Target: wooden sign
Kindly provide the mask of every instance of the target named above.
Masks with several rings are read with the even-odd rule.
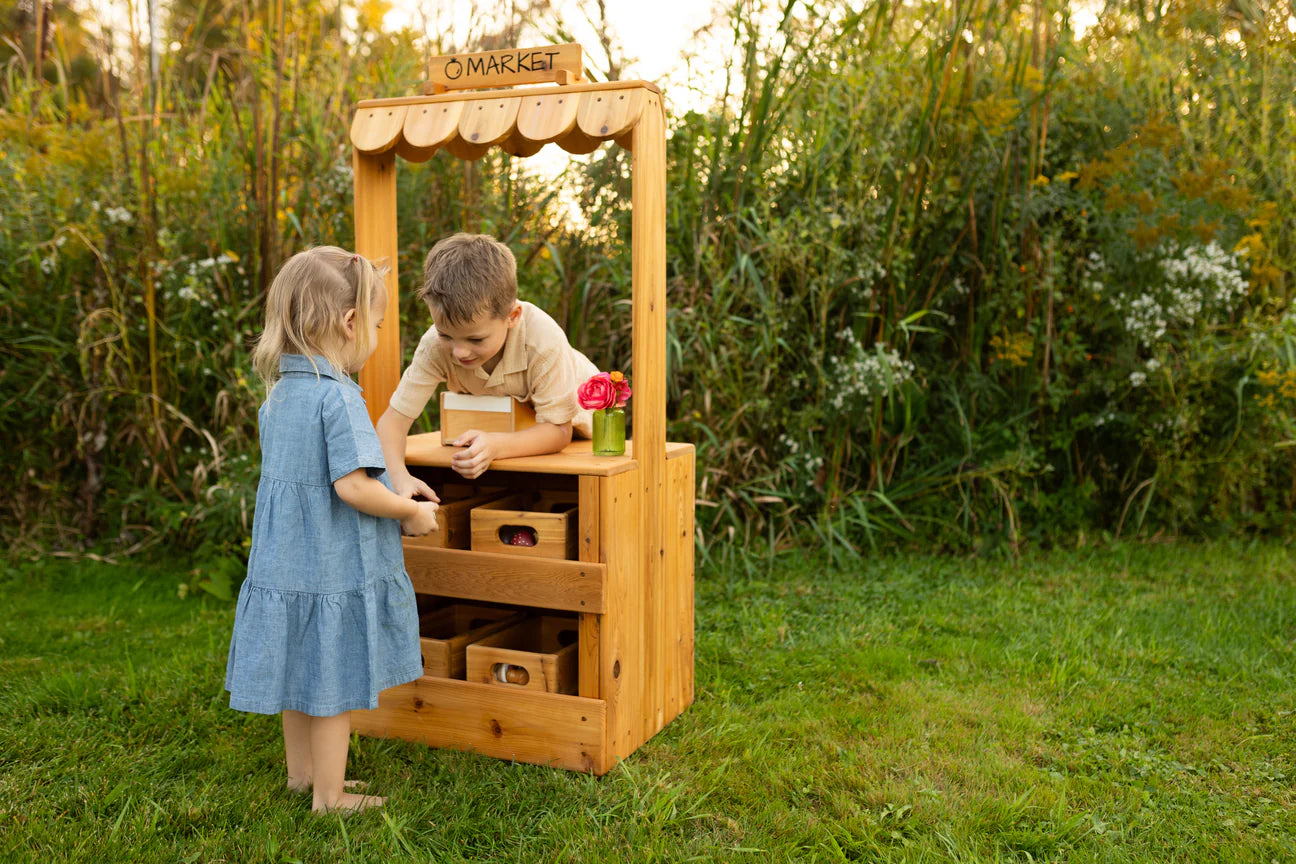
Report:
[[[535,83],[552,82],[566,84],[582,80],[582,52],[580,44],[573,43],[539,48],[513,49],[457,55],[443,55],[432,58],[428,66],[428,79],[423,92],[442,93],[451,90],[504,87]]]

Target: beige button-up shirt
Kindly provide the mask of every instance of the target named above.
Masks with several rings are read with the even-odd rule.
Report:
[[[438,385],[444,381],[450,392],[478,395],[510,396],[533,406],[537,421],[558,425],[571,421],[576,434],[586,438],[591,436],[591,411],[580,408],[576,400],[577,386],[599,371],[591,361],[570,345],[563,330],[551,316],[531,303],[521,300],[522,314],[516,326],[508,331],[499,361],[489,375],[481,367],[463,368],[442,345],[434,325],[425,332],[390,401],[393,410],[409,417],[418,417],[434,394]]]

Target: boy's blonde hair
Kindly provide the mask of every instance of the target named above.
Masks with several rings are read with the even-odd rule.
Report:
[[[509,247],[489,235],[458,233],[437,242],[426,256],[423,281],[417,296],[428,305],[435,323],[458,325],[466,324],[485,311],[495,318],[506,318],[517,299],[516,261]]]
[[[253,364],[269,391],[279,377],[280,356],[284,354],[301,354],[307,357],[322,356],[338,371],[346,373],[345,349],[346,345],[345,316],[349,310],[356,309],[355,329],[359,352],[367,352],[369,327],[376,300],[385,302],[385,287],[381,271],[367,259],[335,246],[320,246],[297,253],[282,266],[269,289],[265,310],[265,326],[253,352]]]

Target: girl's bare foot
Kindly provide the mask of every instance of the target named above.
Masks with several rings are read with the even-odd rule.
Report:
[[[362,795],[344,792],[338,802],[332,805],[316,802],[311,809],[318,814],[334,812],[348,813],[381,806],[385,803],[385,798],[378,796]]]

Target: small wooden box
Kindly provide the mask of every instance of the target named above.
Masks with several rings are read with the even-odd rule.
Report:
[[[426,535],[401,537],[405,548],[446,548],[465,549],[470,548],[471,510],[501,497],[503,493],[497,489],[491,490],[477,489],[464,485],[447,485],[438,492],[442,499],[437,512],[437,528]]]
[[[538,495],[524,493],[500,498],[477,506],[471,510],[471,549],[530,557],[577,559],[578,510],[576,493],[543,492]],[[534,545],[514,545],[510,539],[520,531],[529,533]]]
[[[578,619],[568,616],[537,616],[468,644],[466,651],[468,681],[552,693],[576,694],[578,679]]]
[[[441,444],[449,447],[462,433],[474,429],[486,432],[515,432],[534,426],[536,422],[534,411],[530,405],[507,396],[490,396],[455,393],[443,391],[440,397]]]
[[[509,609],[468,604],[453,604],[420,617],[420,644],[425,676],[464,679],[466,672],[465,649],[470,643],[519,623],[524,619],[524,613]]]

